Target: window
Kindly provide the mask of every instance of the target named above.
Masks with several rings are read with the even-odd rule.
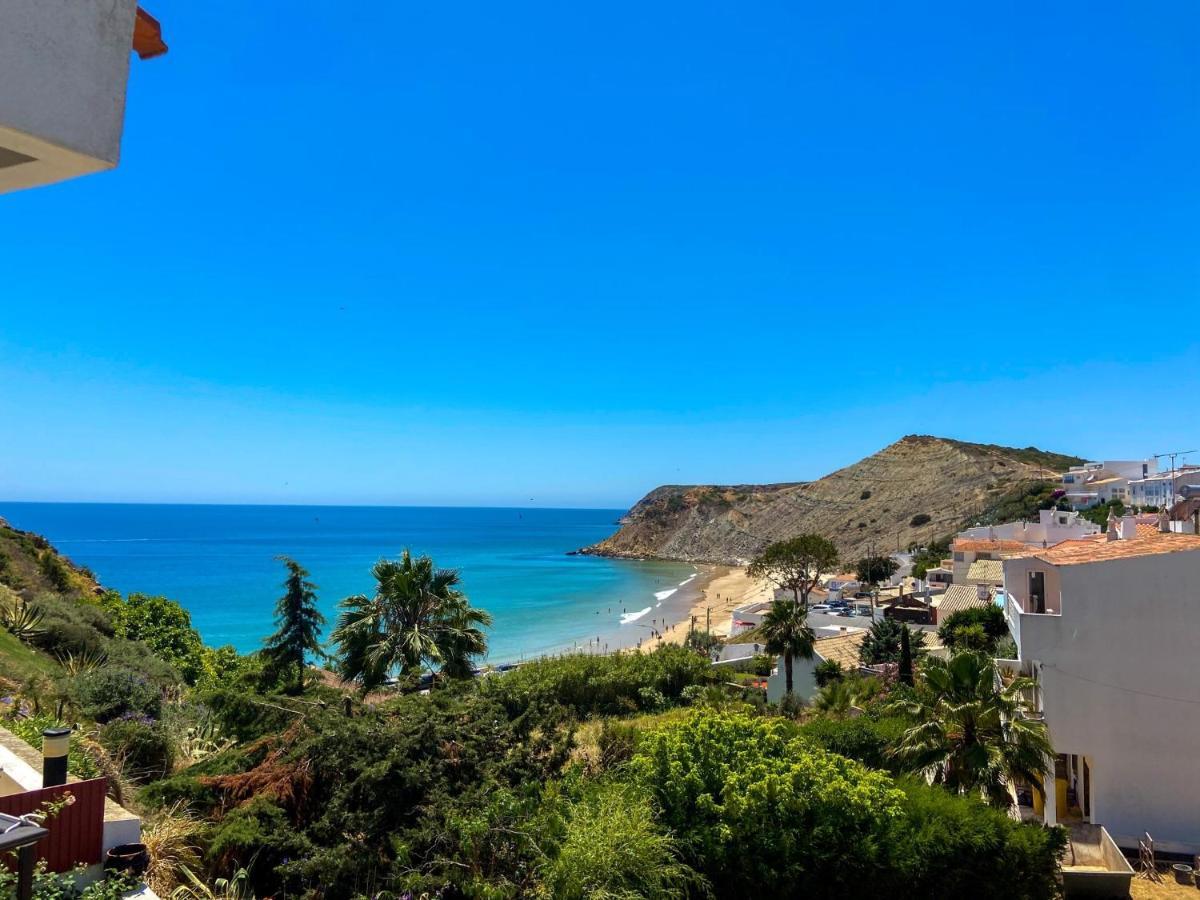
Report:
[[[960,562],[964,561],[965,557],[964,553],[960,551],[956,551],[953,555],[955,561]]]

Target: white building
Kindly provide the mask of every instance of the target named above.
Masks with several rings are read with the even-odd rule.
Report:
[[[119,157],[131,49],[144,58],[166,52],[157,22],[137,6],[136,0],[2,0],[0,10],[0,193],[47,184],[116,167]]]
[[[1157,461],[1152,458],[1144,460],[1110,460],[1099,462],[1090,462],[1077,466],[1073,466],[1061,476],[1061,483],[1068,501],[1073,509],[1084,509],[1116,499],[1129,502],[1129,481],[1148,477],[1157,471]]]
[[[1200,481],[1200,466],[1186,466],[1175,470],[1159,473],[1129,482],[1129,502],[1138,506],[1152,506],[1162,508],[1170,508],[1179,499],[1184,487],[1194,481]]]
[[[807,703],[818,691],[815,678],[815,670],[818,665],[828,660],[837,661],[845,672],[857,671],[859,664],[859,652],[867,631],[863,628],[853,627],[840,627],[837,632],[818,637],[814,642],[814,655],[811,660],[793,659],[793,694]],[[767,688],[767,700],[771,703],[779,703],[786,694],[786,674],[783,658],[779,657],[776,668],[768,679]]]
[[[1006,615],[1019,650],[1017,668],[1038,680],[1036,703],[1047,724],[1057,756],[1043,811],[1046,822],[1084,821],[1105,826],[1122,847],[1134,847],[1147,830],[1163,850],[1193,853],[1200,849],[1200,689],[1196,658],[1200,629],[1200,536],[1166,533],[1127,516],[1102,537],[1071,541],[1004,561]]]
[[[963,539],[1006,541],[1014,541],[1033,547],[1049,547],[1066,540],[1074,540],[1097,534],[1101,531],[1100,526],[1083,518],[1078,511],[1050,510],[1039,510],[1039,520],[1035,522],[1013,522],[997,525],[974,526],[959,533],[957,537]]]

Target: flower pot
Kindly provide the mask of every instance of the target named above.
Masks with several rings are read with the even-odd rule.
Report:
[[[145,844],[139,843],[117,845],[108,850],[104,863],[104,871],[109,872],[122,872],[135,876],[141,876],[146,872],[150,861],[148,851]]]
[[[1176,882],[1180,884],[1193,884],[1193,869],[1190,865],[1184,864],[1173,864],[1172,867]]]

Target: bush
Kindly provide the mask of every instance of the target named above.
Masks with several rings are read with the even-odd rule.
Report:
[[[124,601],[114,592],[108,592],[101,601],[110,616],[118,636],[144,643],[156,654],[176,669],[189,684],[194,684],[203,671],[202,642],[199,633],[192,627],[189,613],[178,603],[165,597],[133,593]]]
[[[625,785],[608,784],[570,806],[565,836],[557,852],[543,868],[543,883],[550,896],[564,900],[582,900],[586,898],[663,897],[683,895],[688,884],[696,880],[694,873],[678,861],[673,840],[657,824],[649,800]]]
[[[827,685],[844,677],[844,672],[840,663],[836,660],[831,659],[829,660],[824,660],[814,667],[814,676],[816,684],[820,689]]]
[[[944,645],[952,649],[969,649],[991,651],[999,640],[1009,636],[1008,626],[1002,609],[994,603],[983,607],[974,607],[958,611],[950,615],[938,628],[938,637]]]
[[[168,733],[162,724],[135,714],[126,714],[102,726],[98,731],[97,738],[106,751],[121,763],[123,772],[134,781],[145,782],[163,778],[171,772],[174,760],[174,749]]]
[[[676,836],[686,861],[710,878],[717,896],[733,896],[750,886],[765,896],[855,896],[871,893],[884,837],[904,798],[886,775],[820,749],[801,738],[795,726],[785,720],[726,713],[696,712],[680,724],[644,735],[630,766],[635,782],[657,802],[662,824]]]
[[[126,714],[139,715],[157,719],[161,713],[161,695],[158,689],[139,673],[119,667],[105,666],[76,677],[71,684],[70,691],[71,697],[84,717],[103,724]]]
[[[823,716],[811,719],[800,726],[800,733],[811,742],[830,752],[856,760],[872,768],[896,772],[899,768],[888,754],[889,748],[897,742],[907,728],[905,720],[895,717],[875,717],[869,714],[860,716],[840,718]]]
[[[753,656],[750,667],[751,672],[760,677],[769,677],[776,666],[777,661],[777,657],[769,654],[759,653]]]
[[[1066,844],[1065,830],[1015,822],[1005,811],[988,807],[976,798],[957,795],[917,781],[903,781],[900,786],[904,792],[900,816],[893,821],[888,842],[891,876],[879,885],[878,894],[905,897],[970,897],[988,900],[1007,898],[1046,900],[1059,897],[1057,859]]]
[[[665,645],[650,653],[626,652],[608,656],[572,655],[527,663],[510,672],[486,679],[481,688],[484,693],[498,698],[513,715],[535,706],[562,705],[580,716],[626,714],[644,708],[642,689],[649,688],[661,695],[665,703],[679,702],[683,688],[689,685],[714,683],[717,679],[708,660],[681,647]]]
[[[910,521],[910,527],[919,527],[927,524],[932,521],[932,517],[928,514],[921,513],[923,514],[917,514],[912,517]]]

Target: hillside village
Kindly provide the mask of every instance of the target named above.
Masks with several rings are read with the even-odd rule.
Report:
[[[1056,753],[1042,780],[1044,795],[1018,782],[1011,786],[1022,818],[1069,827],[1072,857],[1063,862],[1068,884],[1103,878],[1102,869],[1118,880],[1114,896],[1123,896],[1119,882],[1132,871],[1125,856],[1151,866],[1156,856],[1192,860],[1200,851],[1200,830],[1194,804],[1200,761],[1192,751],[1200,739],[1194,716],[1200,697],[1190,649],[1200,637],[1195,605],[1200,598],[1200,465],[1157,472],[1156,460],[1081,462],[1060,473],[1049,496],[1052,502],[1033,519],[965,527],[947,542],[943,559],[929,560],[928,547],[894,555],[895,571],[884,583],[865,583],[853,572],[827,575],[810,597],[809,620],[817,636],[813,658],[796,662],[794,692],[808,703],[820,692],[818,673],[831,663],[869,675],[888,675],[889,664],[872,664],[861,650],[874,622],[903,622],[928,634],[927,652],[949,655],[938,639],[950,617],[1001,611],[1007,632],[1000,672],[1033,679],[1030,714],[1045,722]],[[732,608],[722,660],[730,661],[762,648],[751,642],[772,601],[761,599]],[[781,657],[767,680],[768,699],[782,701],[785,692]],[[774,588],[774,598],[790,596],[786,589]]]

